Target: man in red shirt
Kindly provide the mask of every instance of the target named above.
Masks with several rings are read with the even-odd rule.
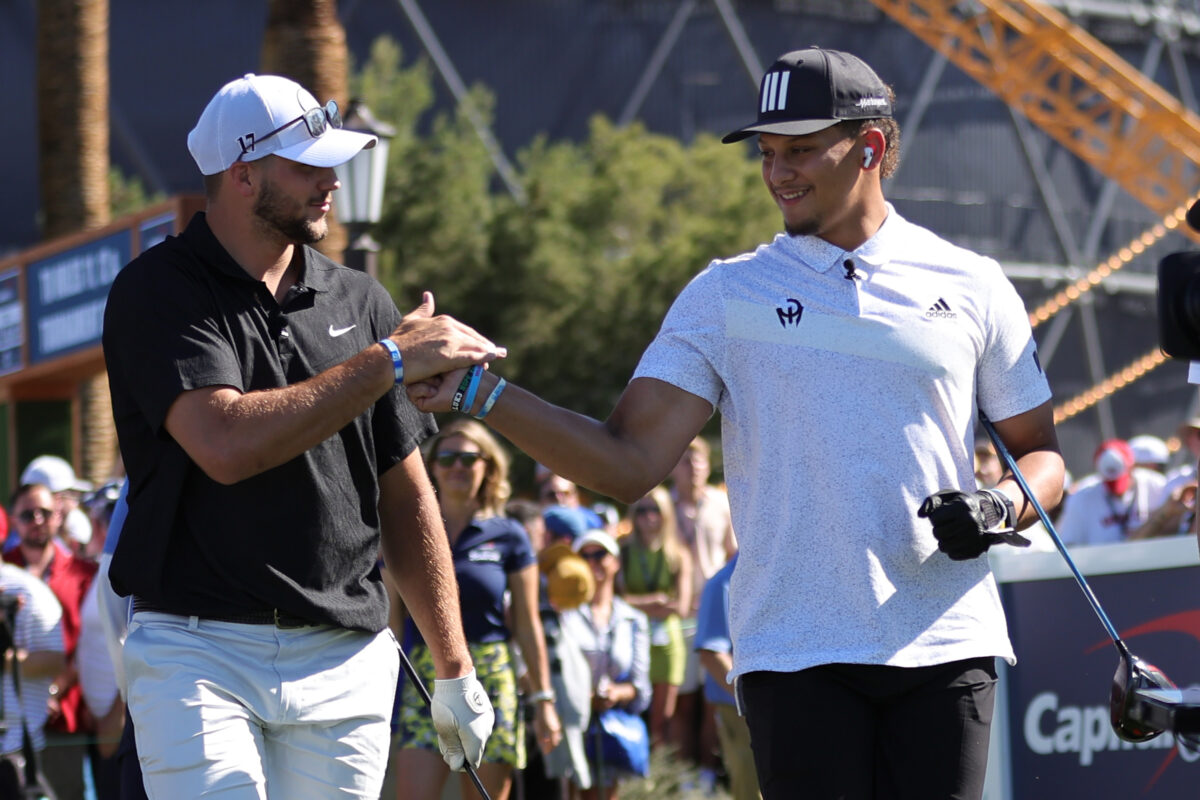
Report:
[[[11,519],[19,538],[19,544],[3,554],[4,561],[20,566],[46,583],[63,607],[62,625],[67,665],[51,684],[47,701],[51,711],[45,726],[48,732],[71,735],[84,734],[90,726],[89,715],[83,702],[74,657],[79,634],[82,602],[97,570],[96,563],[75,557],[56,535],[63,522],[60,508],[49,488],[40,484],[25,484],[19,488],[13,498]],[[74,793],[75,785],[82,794],[82,760],[86,744],[81,735],[74,741],[64,742],[57,735],[58,742],[50,741],[43,757],[44,771],[60,797],[82,796]]]

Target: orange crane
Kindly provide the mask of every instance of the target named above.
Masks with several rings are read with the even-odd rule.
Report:
[[[870,0],[875,5],[1030,120],[1042,130],[1163,218],[1181,221],[1200,184],[1200,117],[1057,10],[1033,0]],[[1200,234],[1179,225],[1179,230],[1200,242]]]

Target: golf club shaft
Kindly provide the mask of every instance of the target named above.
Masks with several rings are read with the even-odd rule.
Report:
[[[432,709],[432,699],[426,687],[402,648],[397,646],[402,665],[408,678],[414,685],[428,708]],[[491,799],[471,763],[466,759],[464,753],[464,767],[483,800],[491,800]]]
[[[1082,591],[1108,633],[1114,644],[1125,658],[1132,658],[1130,651],[1121,638],[1084,577],[1077,567],[1048,515],[1029,486],[1011,454],[1004,445],[991,422],[981,410],[979,416],[980,421],[1000,456],[1025,496],[1037,513],[1042,523],[1073,574]]]

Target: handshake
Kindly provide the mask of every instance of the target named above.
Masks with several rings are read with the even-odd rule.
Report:
[[[461,411],[483,418],[504,389],[504,380],[484,375],[490,362],[507,356],[507,350],[452,317],[434,314],[434,300],[431,293],[425,292],[420,305],[404,318],[394,331],[380,343],[390,356],[396,383],[403,383],[411,400],[420,410],[428,412]]]
[[[931,521],[938,548],[953,560],[967,560],[976,558],[988,550],[993,544],[1002,543],[1023,547],[1030,546],[1030,541],[1015,531],[1016,515],[1011,499],[993,488],[969,493],[955,490],[940,491],[925,499],[918,511],[918,516]]]

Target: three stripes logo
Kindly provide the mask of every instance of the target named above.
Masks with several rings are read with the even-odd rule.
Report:
[[[760,113],[783,110],[787,105],[787,97],[790,72],[785,71],[768,72],[764,77],[760,91],[761,99]]]
[[[932,319],[936,318],[949,319],[956,318],[957,315],[943,298],[940,298],[926,311],[925,316]]]

